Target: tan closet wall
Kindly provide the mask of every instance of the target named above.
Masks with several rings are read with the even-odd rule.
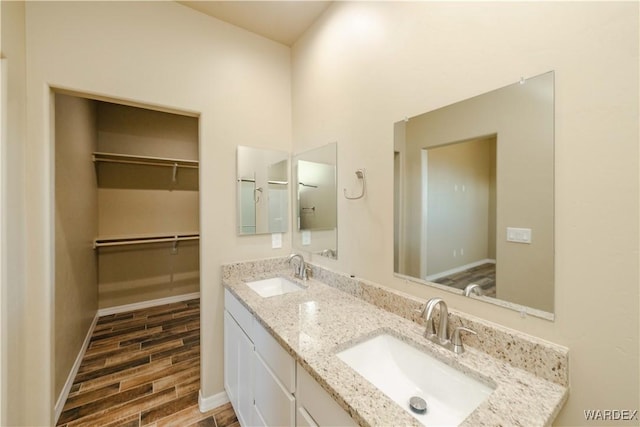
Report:
[[[173,183],[173,168],[133,164],[101,163],[98,168],[98,236],[103,237],[148,235],[167,233],[199,232],[199,218],[198,169],[179,169]],[[199,243],[195,242],[179,242],[175,252],[171,243],[122,246],[98,249],[98,267],[99,307],[104,308],[190,293],[199,291]],[[98,151],[112,153],[190,160],[198,160],[198,122],[197,118],[102,102],[98,102],[97,112]]]
[[[59,396],[85,339],[98,308],[96,253],[92,246],[98,229],[97,194],[96,176],[91,156],[97,145],[95,101],[57,94],[55,98],[55,329],[55,397]]]

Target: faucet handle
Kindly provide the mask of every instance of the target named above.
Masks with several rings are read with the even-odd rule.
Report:
[[[302,272],[301,277],[303,280],[307,280],[311,277],[312,273],[312,268],[308,265],[305,262],[304,267],[303,269],[302,267]]]
[[[462,331],[470,333],[477,336],[477,332],[471,329],[461,326],[455,328],[452,334],[451,343],[453,352],[457,354],[461,354],[465,351],[464,348],[461,337],[461,333]]]

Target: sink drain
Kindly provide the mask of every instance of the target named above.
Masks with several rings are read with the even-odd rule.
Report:
[[[410,398],[409,404],[410,408],[413,412],[418,414],[422,414],[426,413],[427,409],[427,405],[426,401],[422,398],[417,396],[414,396]]]

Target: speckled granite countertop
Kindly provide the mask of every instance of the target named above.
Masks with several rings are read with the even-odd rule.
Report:
[[[418,324],[377,307],[335,288],[313,279],[304,282],[306,290],[264,299],[248,287],[246,281],[281,276],[302,283],[291,277],[291,270],[277,270],[223,275],[223,285],[242,302],[278,341],[359,424],[364,426],[419,425],[418,421],[338,358],[335,354],[361,341],[384,332],[395,336],[405,341],[494,388],[494,393],[463,421],[462,426],[527,426],[550,425],[568,396],[568,388],[519,369],[468,346],[464,354],[457,355],[428,341],[422,336],[424,328]]]

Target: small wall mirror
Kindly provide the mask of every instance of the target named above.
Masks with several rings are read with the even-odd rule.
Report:
[[[337,221],[336,142],[294,156],[293,163],[293,173],[295,177],[294,189],[296,204],[295,208],[296,224],[293,235],[293,246],[297,249],[314,253],[331,258],[337,259]]]
[[[289,191],[288,181],[289,177],[288,158],[288,152],[239,146],[237,146],[237,215],[238,235],[248,235],[283,232],[288,231],[288,203]]]
[[[394,218],[394,273],[458,293],[470,292],[482,299],[548,318],[553,318],[554,301],[554,73],[550,72],[396,123],[394,130]]]

